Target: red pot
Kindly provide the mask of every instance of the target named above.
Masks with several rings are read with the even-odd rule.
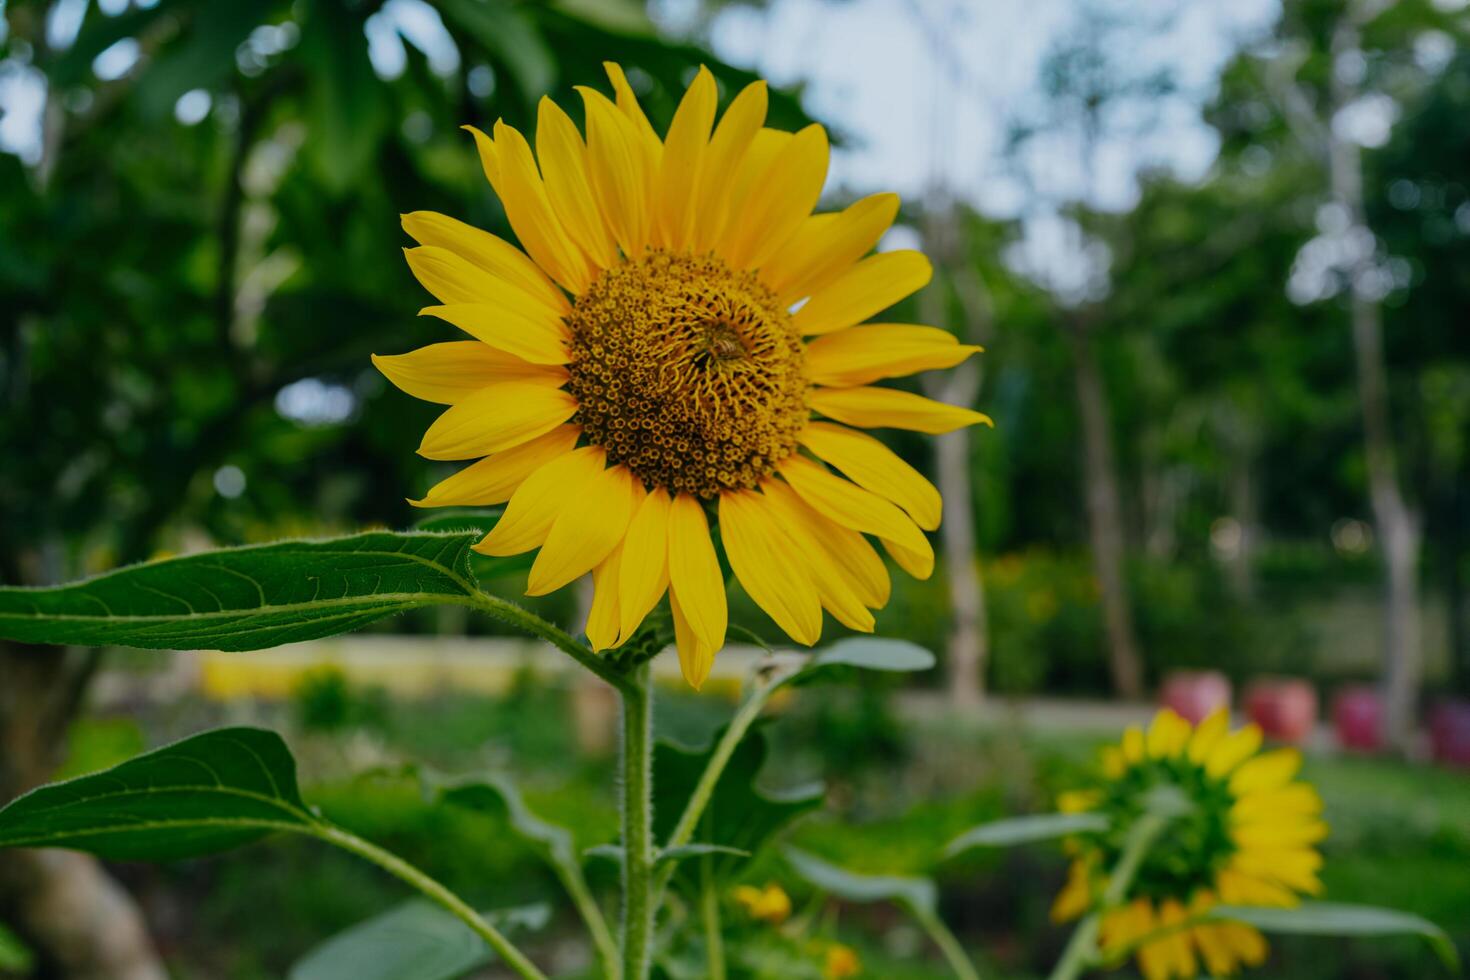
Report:
[[[1231,684],[1224,675],[1216,671],[1174,671],[1166,675],[1160,690],[1160,704],[1169,708],[1193,724],[1197,724],[1218,708],[1229,709],[1231,702]]]
[[[1340,690],[1334,699],[1332,710],[1333,725],[1338,743],[1345,749],[1371,752],[1380,750],[1383,746],[1383,706],[1377,690],[1367,685],[1353,685]]]
[[[1470,767],[1470,700],[1443,700],[1431,712],[1429,728],[1433,756],[1438,761],[1457,766]]]
[[[1248,716],[1270,739],[1299,744],[1309,738],[1315,727],[1318,715],[1318,701],[1315,688],[1304,680],[1292,678],[1264,678],[1254,682],[1248,687],[1245,697],[1245,709]]]

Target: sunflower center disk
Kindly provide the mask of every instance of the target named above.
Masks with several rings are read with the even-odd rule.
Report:
[[[752,273],[734,273],[715,256],[694,256],[657,250],[603,272],[578,301],[568,320],[572,335],[569,389],[581,406],[574,419],[590,443],[606,448],[610,463],[623,463],[648,484],[709,499],[724,490],[753,488],[794,450],[808,415],[803,347],[789,315]]]

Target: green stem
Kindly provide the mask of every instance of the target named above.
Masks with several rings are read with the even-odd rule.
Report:
[[[951,969],[959,980],[979,980],[979,975],[957,938],[939,916],[912,909],[916,921],[941,951]]]
[[[624,850],[624,907],[622,959],[624,980],[645,980],[649,976],[651,943],[656,904],[653,898],[654,852],[652,837],[652,767],[651,696],[648,667],[645,663],[628,675],[629,684],[622,690],[623,722],[622,756],[622,831]]]
[[[512,602],[490,594],[478,592],[464,603],[501,621],[548,642],[570,656],[582,666],[626,696],[632,683],[628,675],[618,670],[568,633]]]
[[[310,833],[325,841],[357,855],[374,864],[416,889],[457,917],[486,942],[508,966],[526,980],[549,980],[546,976],[498,930],[459,897],[437,881],[396,855],[342,829],[328,824],[318,824]]]
[[[1087,915],[1074,932],[1049,980],[1075,980],[1090,966],[1095,964],[1099,955],[1097,942],[1103,915],[1123,903],[1140,865],[1150,849],[1169,822],[1169,815],[1145,812],[1130,830],[1117,864],[1109,875],[1099,908]]]
[[[669,838],[664,844],[665,849],[674,849],[688,844],[709,803],[720,777],[739,743],[760,714],[772,694],[779,686],[778,682],[761,684],[744,702],[725,730]],[[661,897],[675,871],[672,863],[659,873],[656,893]]]
[[[702,859],[702,884],[701,907],[706,943],[709,980],[726,980],[726,965],[720,916],[719,895],[710,868],[711,860],[707,854]]]

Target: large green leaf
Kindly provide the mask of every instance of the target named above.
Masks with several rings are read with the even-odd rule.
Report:
[[[463,922],[438,906],[416,899],[360,923],[318,945],[292,967],[287,980],[453,980],[494,961],[494,952]],[[544,904],[515,909],[487,912],[482,916],[501,931],[542,928],[549,919],[549,910]]]
[[[976,847],[1004,847],[1069,836],[1073,834],[1104,831],[1110,824],[1103,815],[1091,813],[1052,813],[999,820],[974,827],[952,840],[945,849],[946,856],[953,856]]]
[[[867,903],[892,900],[915,915],[932,917],[938,914],[937,889],[933,881],[927,878],[912,876],[862,874],[844,869],[798,849],[788,847],[782,853],[794,871],[816,888],[850,902]]]
[[[758,851],[778,831],[803,814],[819,806],[823,798],[823,787],[811,784],[780,792],[763,789],[756,784],[767,755],[767,744],[761,731],[753,730],[735,750],[725,768],[690,844],[714,846],[703,851],[713,856],[713,869],[725,875]],[[654,830],[657,840],[668,840],[679,817],[683,804],[692,794],[719,740],[717,736],[706,750],[690,750],[663,740],[654,747],[654,781],[660,801],[665,803],[655,811]]]
[[[235,50],[251,31],[269,18],[275,5],[269,0],[232,0],[227,3],[201,3],[187,28],[184,38],[169,45],[154,58],[146,62],[139,78],[136,99],[143,114],[154,119],[167,115],[179,97],[190,90],[212,88],[235,73]]]
[[[483,0],[439,0],[438,9],[445,18],[480,44],[511,71],[520,90],[529,101],[547,93],[555,85],[557,74],[557,60],[541,32],[518,4],[503,2],[488,3]]]
[[[1219,905],[1210,909],[1209,918],[1245,923],[1270,933],[1330,936],[1359,936],[1378,937],[1403,935],[1420,937],[1428,942],[1449,969],[1459,972],[1459,956],[1455,946],[1442,929],[1421,917],[1397,910],[1363,905],[1322,902],[1308,902],[1292,908],[1277,908]]]
[[[573,834],[565,828],[544,820],[531,811],[515,786],[506,778],[493,776],[484,779],[452,785],[442,790],[441,798],[446,802],[503,818],[520,837],[529,844],[561,874],[578,874],[580,865]]]
[[[137,757],[103,772],[38,788],[0,809],[0,847],[63,847],[121,860],[166,860],[205,854],[231,848],[277,831],[313,832],[320,824],[299,795],[294,760],[279,735],[256,728],[230,728],[203,733]]]
[[[225,550],[133,566],[70,585],[48,588],[0,588],[0,638],[36,643],[134,646],[155,649],[255,650],[347,632],[397,612],[438,603],[461,602],[478,594],[467,558],[474,535],[373,532],[326,541],[295,541]]]

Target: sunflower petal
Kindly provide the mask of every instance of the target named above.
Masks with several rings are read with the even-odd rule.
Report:
[[[677,596],[688,623],[699,643],[717,652],[724,644],[728,616],[723,576],[711,540],[704,509],[694,497],[682,492],[672,500],[668,513],[668,570],[671,593]]]
[[[814,215],[804,220],[793,235],[762,268],[762,278],[784,304],[790,304],[831,284],[876,246],[897,215],[900,200],[896,194],[880,193],[863,198],[840,212]]]
[[[858,324],[927,285],[932,276],[932,266],[924,254],[911,250],[898,250],[876,254],[860,261],[837,279],[810,297],[793,318],[794,325],[804,335],[823,334]]]
[[[827,423],[813,422],[801,434],[801,442],[817,456],[842,472],[856,484],[900,506],[925,530],[933,530],[940,526],[942,503],[938,490],[924,477],[876,439],[851,429]]]
[[[581,135],[568,115],[549,98],[543,97],[539,103],[536,148],[550,206],[568,235],[602,270],[618,262],[617,246],[598,206],[589,177],[587,150]]]
[[[604,560],[623,539],[635,500],[635,479],[625,466],[617,465],[603,470],[578,489],[578,504],[562,510],[553,523],[529,574],[526,594],[533,596],[550,593],[590,571]]]
[[[526,478],[554,459],[571,452],[581,431],[576,426],[564,425],[527,442],[485,458],[463,469],[432,487],[423,499],[409,502],[416,507],[469,506],[495,505],[507,501]]]
[[[419,315],[431,315],[450,323],[487,345],[535,365],[564,365],[571,359],[566,346],[569,331],[561,320],[546,314],[528,315],[529,310],[506,303],[488,303],[483,302],[424,307]]]
[[[955,366],[983,348],[978,346],[960,344],[953,334],[939,328],[901,324],[872,324],[848,328],[813,340],[807,347],[807,362],[812,383],[836,387],[864,385],[877,380]]]
[[[815,207],[826,178],[829,161],[829,149],[826,131],[814,123],[797,132],[766,165],[763,171],[753,175],[754,185],[760,192],[748,195],[744,206],[732,216],[731,226],[727,233],[723,253],[733,269],[742,269],[760,266],[791,238]]]
[[[1301,756],[1296,749],[1282,748],[1251,758],[1234,771],[1230,779],[1229,788],[1234,795],[1241,796],[1255,792],[1279,789],[1288,784],[1300,770]]]
[[[810,404],[814,410],[831,419],[864,428],[892,427],[923,432],[929,434],[941,434],[975,424],[994,425],[988,416],[972,410],[940,402],[901,390],[875,387],[856,387],[852,388],[816,388],[811,391]]]
[[[584,447],[554,459],[529,475],[515,491],[496,525],[472,550],[496,557],[524,553],[542,544],[557,517],[565,507],[575,506],[586,483],[604,470],[605,454],[600,448]]]
[[[693,200],[694,224],[692,242],[695,253],[710,251],[714,247],[724,228],[731,205],[731,197],[739,167],[766,117],[768,97],[765,81],[757,81],[747,86],[732,102],[717,125],[704,154]]]
[[[715,652],[712,647],[698,639],[674,592],[670,590],[669,595],[672,618],[674,623],[676,647],[683,676],[696,691],[701,688],[711,669]]]
[[[649,214],[647,161],[632,122],[599,92],[585,87],[578,87],[586,110],[589,174],[600,208],[615,239],[626,256],[635,257],[642,253],[649,240]]]
[[[418,452],[428,459],[455,460],[483,456],[520,445],[547,432],[571,418],[578,406],[575,398],[564,390],[517,382],[507,382],[489,386],[453,405],[440,415],[425,433]]]
[[[881,558],[861,533],[836,523],[813,509],[789,488],[778,481],[768,481],[764,488],[774,503],[786,506],[792,516],[801,520],[808,531],[831,556],[839,572],[863,604],[871,608],[878,608],[886,604],[890,595],[891,585],[887,570]]]
[[[559,388],[569,378],[565,369],[530,364],[519,358],[477,341],[456,341],[429,345],[402,355],[371,355],[374,366],[398,388],[416,398],[447,405],[458,402],[491,384],[508,380]]]
[[[568,236],[555,214],[529,145],[520,132],[502,122],[497,122],[494,128],[494,153],[499,173],[491,180],[510,223],[527,254],[557,282],[574,294],[580,294],[591,280],[592,274],[588,258]]]
[[[684,250],[691,238],[695,215],[692,204],[698,189],[703,158],[709,142],[718,100],[717,86],[711,73],[702,65],[676,110],[665,140],[659,180],[660,190],[658,230],[658,243],[673,250]]]
[[[767,480],[762,487],[768,514],[807,562],[809,579],[816,588],[821,605],[847,628],[862,632],[872,632],[875,625],[874,618],[858,595],[858,588],[815,534],[812,525],[825,519],[811,512],[787,485],[777,480]]]
[[[599,652],[615,645],[619,635],[618,621],[620,604],[619,573],[623,545],[619,544],[602,562],[593,569],[593,600],[589,611],[585,634],[594,652]]]
[[[725,549],[735,574],[750,597],[794,640],[809,647],[821,638],[822,613],[819,595],[808,575],[804,560],[767,513],[764,499],[752,491],[734,491],[720,495],[719,516]]]
[[[494,235],[445,215],[433,212],[421,211],[401,215],[403,229],[421,245],[440,247],[458,255],[490,275],[519,287],[557,316],[563,315],[572,309],[565,295],[525,253]]]
[[[836,522],[857,531],[876,535],[890,548],[890,552],[915,578],[926,579],[933,569],[933,550],[927,539],[915,524],[893,504],[833,474],[821,466],[800,456],[792,456],[777,469],[802,499],[819,512]]]
[[[621,567],[619,571],[619,629],[621,640],[629,638],[667,590],[669,583],[668,543],[671,500],[663,487],[655,487],[644,499],[630,522],[623,547]]]

